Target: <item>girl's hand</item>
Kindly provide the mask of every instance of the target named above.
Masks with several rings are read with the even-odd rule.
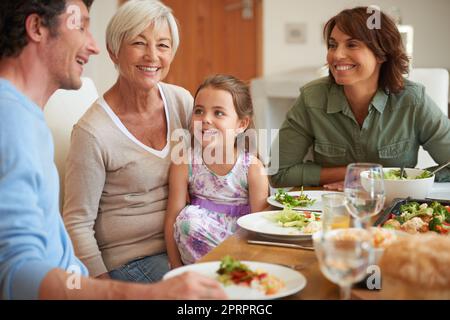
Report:
[[[324,189],[329,190],[339,191],[343,191],[344,189],[344,181],[340,181],[335,183],[327,184],[323,185]]]
[[[175,262],[169,262],[169,267],[172,271],[172,269],[176,269],[176,268],[184,266],[184,265],[181,261],[180,259],[175,259],[179,261]]]
[[[267,198],[269,195],[269,185],[268,178],[264,169],[264,167],[261,161],[255,157],[251,156],[251,163],[249,167],[248,175],[249,195],[249,200],[251,212],[259,212],[265,210],[268,206],[267,202]]]
[[[174,227],[177,217],[180,212],[186,205],[186,201],[189,201],[188,186],[188,168],[187,164],[179,164],[181,165],[172,164],[169,173],[169,190],[168,203],[165,217],[164,228],[164,234],[169,264],[172,269],[183,265],[181,259],[177,244],[174,237],[175,232]]]

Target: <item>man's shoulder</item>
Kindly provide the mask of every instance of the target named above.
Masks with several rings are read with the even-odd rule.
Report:
[[[17,132],[17,134],[27,134],[30,130],[30,126],[34,123],[43,121],[43,116],[41,110],[37,106],[33,106],[32,104],[27,102],[4,90],[0,90],[0,129],[4,130]],[[29,130],[24,130],[25,127]]]
[[[0,155],[5,166],[14,162],[24,163],[30,167],[34,166],[33,163],[40,160],[39,154],[43,149],[50,148],[51,140],[51,134],[45,122],[42,112],[37,106],[33,106],[30,101],[28,106],[26,101],[22,101],[13,97],[8,97],[0,92]]]

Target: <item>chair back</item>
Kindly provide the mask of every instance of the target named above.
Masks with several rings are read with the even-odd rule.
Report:
[[[449,90],[449,74],[446,69],[438,68],[417,68],[411,70],[408,79],[421,84],[425,86],[425,90],[429,97],[434,101],[444,114],[448,116]],[[427,151],[420,147],[418,157],[418,162],[416,166],[419,168],[424,168],[436,165],[436,162],[431,157]]]
[[[55,147],[55,154],[54,159],[58,170],[60,181],[60,205],[62,204],[64,193],[65,160],[70,146],[70,138],[73,126],[93,103],[98,97],[98,92],[92,80],[88,78],[82,77],[82,87],[78,90],[58,90],[51,96],[44,109],[46,121],[52,133]]]

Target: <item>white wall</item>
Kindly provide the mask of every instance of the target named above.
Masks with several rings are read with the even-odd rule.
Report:
[[[263,9],[264,15],[263,22],[264,36],[263,51],[263,66],[265,75],[278,73],[296,68],[310,66],[322,66],[325,62],[326,49],[322,39],[322,29],[325,22],[334,15],[344,9],[360,5],[376,5],[388,13],[394,6],[400,10],[402,24],[414,25],[414,51],[413,55],[415,67],[442,67],[450,70],[450,20],[448,16],[450,12],[450,0],[444,0],[350,0],[264,0]],[[307,40],[305,44],[285,44],[285,23],[307,23]]]
[[[117,75],[114,66],[109,57],[106,49],[105,38],[106,27],[109,21],[116,11],[117,9],[117,0],[95,0],[90,10],[91,22],[91,31],[101,51],[99,55],[90,57],[90,61],[86,66],[84,76],[91,78],[94,82],[99,93],[102,94],[113,85],[117,77]]]
[[[325,63],[326,50],[322,40],[322,26],[331,17],[343,9],[361,5],[378,5],[383,10],[389,11],[393,7],[397,7],[400,11],[403,24],[410,24],[414,26],[414,67],[442,67],[450,70],[450,20],[447,16],[450,12],[450,0],[310,0],[263,0],[263,27],[264,31],[263,46],[263,67],[264,75],[274,74],[301,67],[310,66],[319,66]],[[100,94],[106,91],[116,80],[116,72],[106,50],[105,41],[105,32],[107,24],[117,8],[117,0],[95,0],[91,10],[92,23],[91,30],[101,49],[100,55],[91,58],[90,62],[86,67],[85,76],[92,78]],[[285,44],[285,23],[307,23],[307,38],[305,44]]]

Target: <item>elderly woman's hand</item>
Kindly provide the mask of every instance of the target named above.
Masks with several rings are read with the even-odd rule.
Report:
[[[328,190],[339,191],[343,191],[344,189],[344,181],[339,181],[334,183],[323,185],[324,189]]]

